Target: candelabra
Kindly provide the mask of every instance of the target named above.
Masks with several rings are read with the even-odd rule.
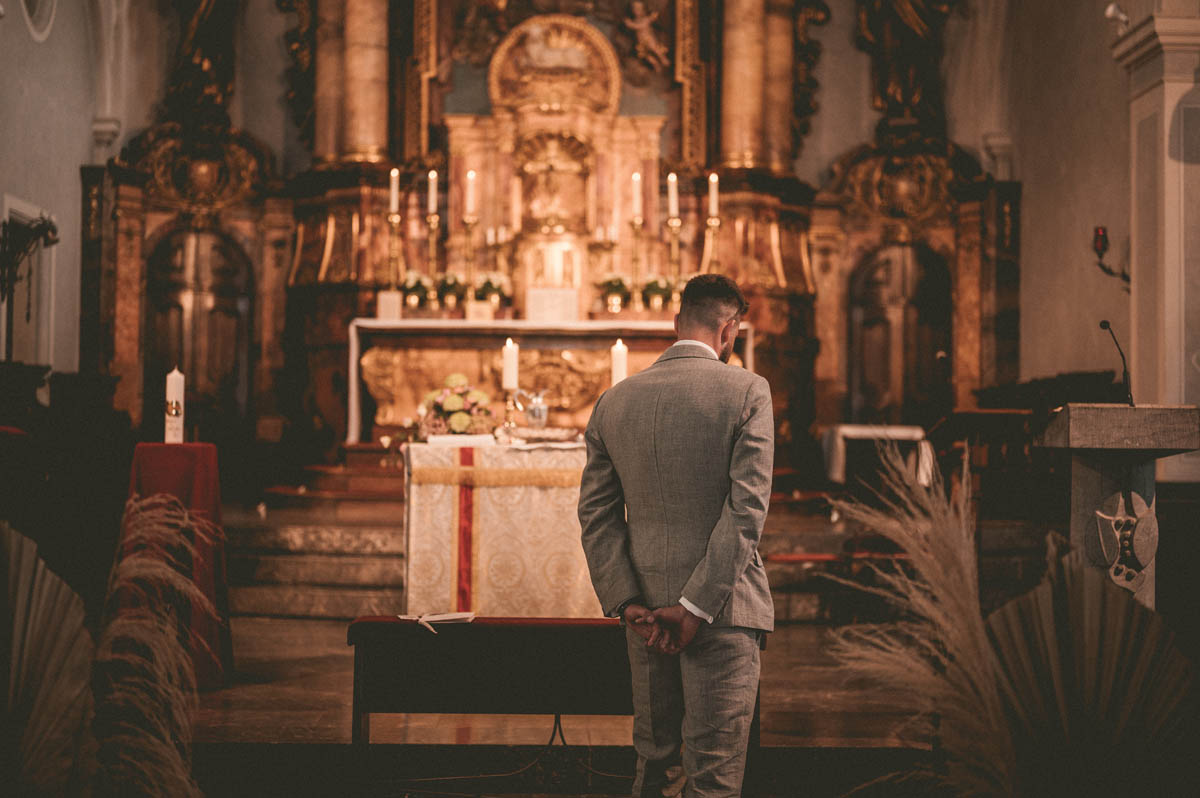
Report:
[[[631,261],[631,279],[632,297],[631,308],[636,312],[644,311],[644,299],[642,295],[642,286],[640,282],[640,272],[642,251],[642,235],[644,227],[644,217],[637,215],[630,220],[630,224],[633,234]]]
[[[389,241],[388,258],[390,287],[394,292],[406,277],[407,266],[403,253],[401,243],[401,230],[402,218],[400,212],[393,212],[388,214],[387,218],[389,226]]]
[[[680,250],[680,234],[683,221],[677,216],[670,216],[667,221],[669,240],[669,260],[672,292],[671,297],[671,309],[678,312],[681,300],[679,286],[682,274]]]
[[[718,239],[721,222],[719,216],[711,216],[707,218],[704,242],[699,273],[717,272],[720,268],[718,249]]]

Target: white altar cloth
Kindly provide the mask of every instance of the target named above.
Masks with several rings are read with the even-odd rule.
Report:
[[[602,612],[587,571],[577,514],[580,476],[587,457],[584,445],[518,448],[513,446],[459,447],[412,444],[406,446],[408,560],[406,586],[407,614],[471,611],[481,616],[518,617],[602,617]]]

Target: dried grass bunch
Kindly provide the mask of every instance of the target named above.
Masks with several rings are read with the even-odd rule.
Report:
[[[162,495],[128,500],[122,524],[121,547],[109,579],[104,610],[94,648],[80,599],[43,565],[32,542],[0,524],[0,550],[7,560],[9,606],[0,615],[4,635],[15,642],[7,667],[9,691],[4,710],[4,759],[12,762],[20,779],[16,793],[22,795],[187,796],[201,794],[190,773],[191,728],[197,702],[195,676],[190,650],[205,643],[186,632],[179,613],[213,613],[213,607],[188,576],[196,541],[211,540],[221,533],[212,524],[192,516],[174,497]]]
[[[925,719],[936,717],[941,761],[917,771],[884,777],[887,782],[920,781],[963,796],[1027,796],[1172,794],[1181,770],[1190,779],[1189,744],[1194,743],[1194,670],[1158,617],[1073,553],[1063,556],[1058,543],[1050,540],[1048,574],[1041,585],[984,618],[979,603],[975,535],[965,463],[961,487],[949,496],[939,480],[922,488],[894,447],[882,450],[882,492],[877,506],[855,501],[838,503],[840,512],[894,542],[909,556],[910,569],[878,570],[879,592],[899,608],[900,622],[843,628],[835,635],[835,654],[854,678],[916,701]]]

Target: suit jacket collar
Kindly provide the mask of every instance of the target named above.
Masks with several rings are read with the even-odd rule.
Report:
[[[672,345],[655,361],[657,363],[680,358],[698,358],[719,361],[717,357],[705,347],[689,343],[685,343],[680,345]]]

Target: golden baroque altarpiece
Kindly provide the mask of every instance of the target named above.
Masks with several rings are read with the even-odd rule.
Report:
[[[153,367],[172,356],[188,363],[212,408],[236,406],[261,437],[314,422],[339,434],[345,428],[349,320],[374,315],[380,291],[404,292],[404,317],[459,319],[480,310],[467,291],[493,280],[487,318],[669,322],[678,278],[717,269],[739,281],[752,301],[758,369],[774,385],[782,464],[806,458],[815,426],[867,412],[882,420],[908,406],[895,397],[940,367],[952,406],[970,405],[973,390],[1009,376],[1016,358],[1005,331],[1011,297],[998,270],[1015,260],[1015,191],[983,178],[972,159],[946,140],[937,65],[945,16],[956,2],[915,5],[889,0],[857,2],[859,45],[870,55],[881,121],[876,136],[832,164],[832,179],[818,190],[797,179],[792,168],[817,107],[820,45],[809,34],[832,15],[822,0],[649,0],[645,2],[558,0],[276,0],[289,19],[289,104],[312,157],[312,167],[284,182],[274,177],[269,153],[229,125],[224,106],[233,82],[232,28],[223,5],[181,12],[182,39],[164,117],[112,164],[85,180],[85,219],[97,219],[85,241],[85,270],[96,273],[100,369],[122,377],[117,401],[139,418]],[[360,360],[380,431],[413,411],[413,397],[451,371],[464,370],[483,387],[499,389],[493,351],[413,348],[381,341]],[[606,346],[522,350],[522,370],[578,417],[608,384]],[[891,325],[887,363],[855,365],[881,324]],[[650,363],[657,338],[631,346],[631,370]],[[915,339],[934,343],[941,359],[930,366],[911,354]],[[952,309],[942,317],[920,304],[941,289]],[[708,207],[709,175],[719,178],[719,211]],[[394,211],[388,171],[398,171]],[[129,297],[156,296],[148,311]]]

